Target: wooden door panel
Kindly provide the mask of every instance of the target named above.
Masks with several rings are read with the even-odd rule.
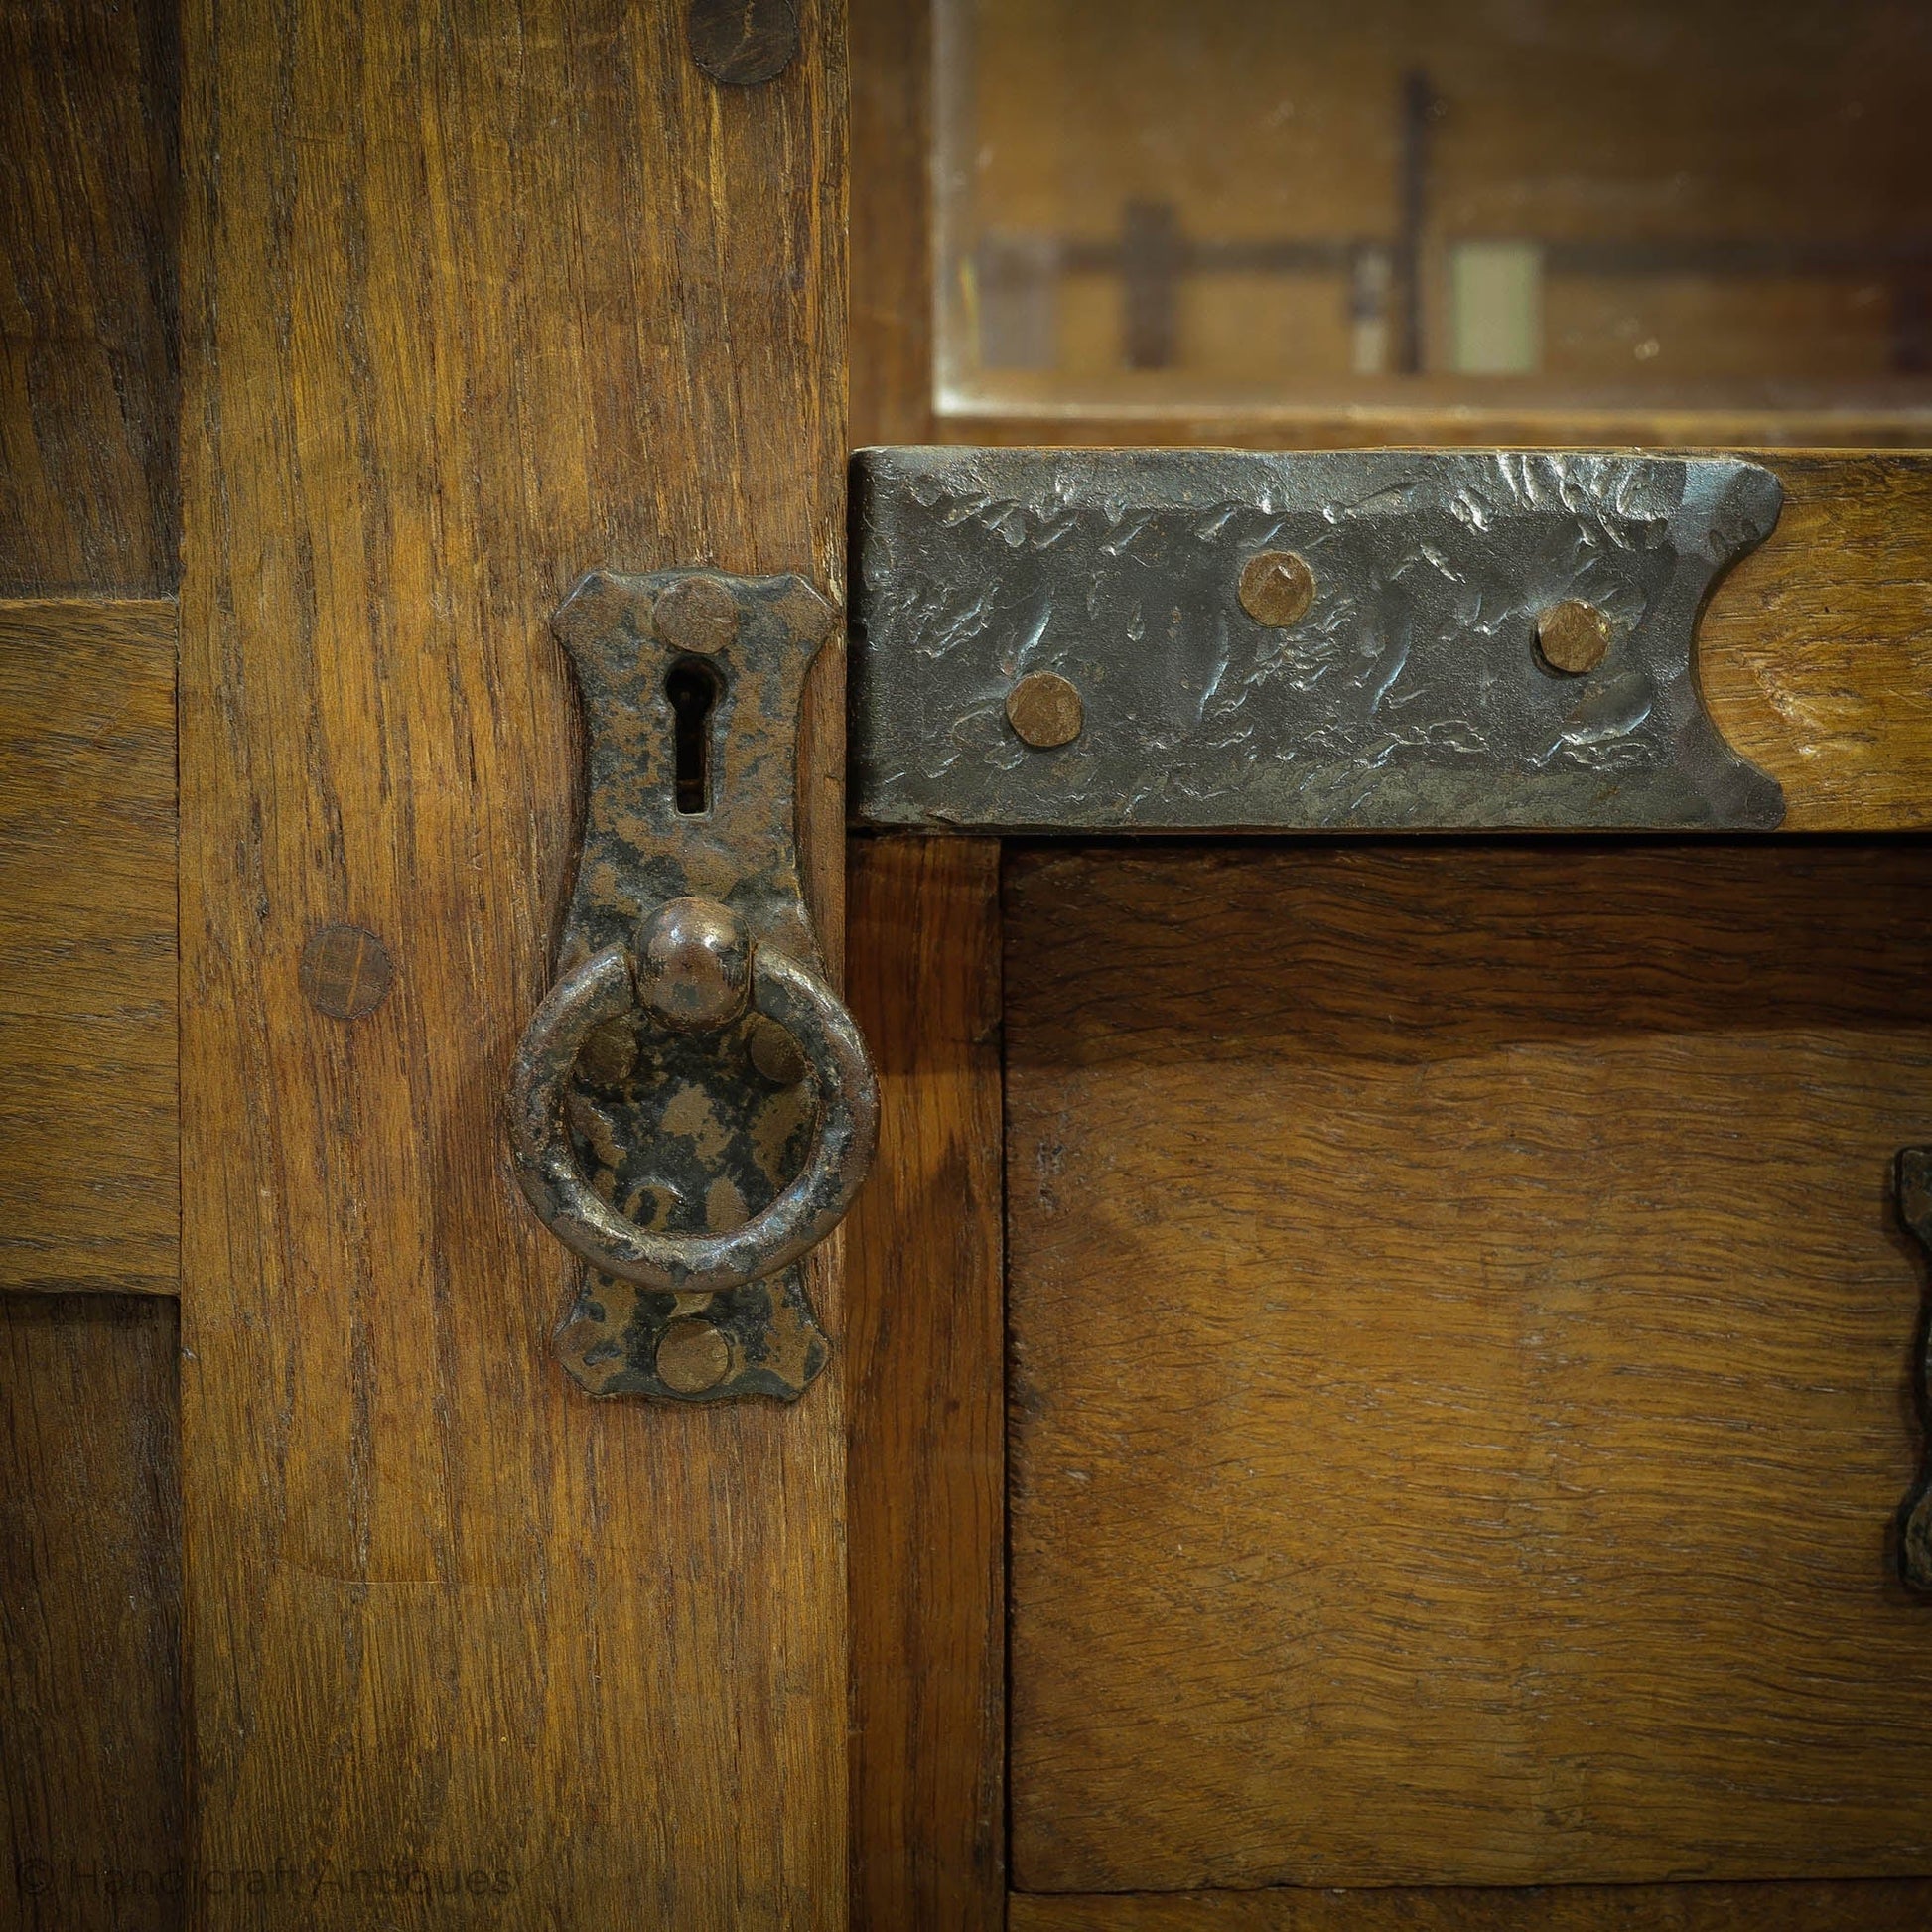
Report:
[[[1931,1612],[1893,1582],[1886,1539],[1918,1465],[1912,1387],[1922,1266],[1887,1197],[1893,1150],[1932,1132],[1932,872],[1919,845],[1564,844],[1036,852],[1016,862],[1006,896],[1014,1881],[1030,1890],[1907,1874],[1932,1866],[1932,1702],[1924,1670]]]
[[[15,596],[160,597],[172,594],[179,579],[178,347],[176,299],[178,28],[173,0],[38,0],[0,13],[0,59],[9,81],[0,98],[0,249],[7,267],[0,344],[0,593]]]
[[[719,88],[694,64],[682,4],[536,11],[117,7],[66,0],[12,15],[0,213],[11,265],[0,374],[0,591],[72,599],[0,612],[5,1079],[0,1287],[174,1290],[185,1219],[187,1508],[199,1821],[183,1844],[174,1310],[9,1295],[9,1779],[16,1886],[0,1895],[5,1923],[388,1923],[457,1886],[491,1923],[838,1924],[845,1896],[842,1416],[836,1371],[799,1408],[689,1415],[587,1402],[550,1354],[569,1266],[527,1218],[505,1172],[498,1107],[509,1052],[548,968],[577,789],[572,696],[547,614],[589,564],[803,571],[836,597],[842,572],[844,83],[840,10],[803,8],[799,58],[770,85]],[[806,702],[800,844],[828,958],[840,955],[842,664],[825,651]],[[186,1201],[177,1213],[173,603],[184,549]],[[359,922],[380,942],[394,981],[374,1011],[303,963],[319,934]],[[187,307],[186,501],[177,466],[181,307]],[[812,1265],[819,1311],[838,1328],[837,1266]]]
[[[187,1921],[181,1855],[186,1797],[182,1769],[178,1320],[172,1298],[94,1293],[0,1295],[0,1451],[8,1477],[0,1489],[0,1801],[9,1859],[0,1878],[0,1926],[95,1932],[170,1932]]]
[[[117,1290],[173,1295],[178,1281],[180,1211],[177,1089],[175,607],[171,601],[0,601],[0,1288]]]
[[[936,108],[929,79],[960,55],[957,33],[928,33],[928,7],[855,0],[853,11],[855,184],[854,443],[932,441],[1005,444],[1311,446],[1451,442],[1598,445],[1759,444],[1786,485],[1786,506],[1777,536],[1725,580],[1703,620],[1698,671],[1713,717],[1733,744],[1776,773],[1787,792],[1790,829],[1892,828],[1926,823],[1932,720],[1925,709],[1932,620],[1923,561],[1932,535],[1932,468],[1923,457],[1780,450],[1821,432],[1788,412],[1767,409],[1722,415],[1576,410],[1560,417],[1499,410],[1452,416],[1419,398],[1371,421],[1356,412],[1320,412],[1264,398],[1236,408],[1162,407],[1155,387],[1118,413],[963,413],[947,382],[936,383],[930,332],[935,252],[929,182]],[[940,1659],[958,1659],[960,1633],[985,1629],[1005,1606],[1001,1591],[962,1605],[954,1593],[977,1574],[1006,1575],[997,1531],[968,1499],[986,1475],[969,1395],[999,1368],[987,1311],[1000,1286],[966,1251],[984,1257],[984,1229],[971,1244],[957,1222],[980,1214],[973,1151],[960,1146],[967,1082],[948,1080],[913,1115],[912,1083],[887,1081],[883,1145],[872,1197],[919,1203],[914,1221],[861,1208],[854,1222],[858,1280],[881,1305],[865,1321],[870,1355],[855,1424],[855,1446],[871,1445],[855,1464],[853,1578],[855,1712],[862,1715],[854,1770],[869,1796],[854,1806],[855,1867],[865,1875],[854,1897],[863,1923],[887,1927],[915,1922],[904,1901],[944,1899],[935,1923],[997,1923],[999,1871],[961,1857],[973,1834],[957,1809],[962,1791],[984,1791],[982,1728],[966,1720],[972,1699],[954,1698],[933,1678]],[[1932,1916],[1926,1879],[1831,1882],[1383,1888],[1330,1892],[1302,1889],[1047,1895],[1020,1890],[1007,1901],[1016,1932],[1068,1928],[1156,1928],[1163,1932],[1221,1926],[1240,1932],[1407,1925],[1442,1928],[1642,1925],[1684,1929],[1749,1924],[1781,1929],[1919,1925]],[[1861,1172],[1856,1238],[1828,1219],[1819,1224],[1828,1237],[1844,1237],[1861,1310],[1853,1333],[1832,1345],[1864,1353],[1875,1384],[1849,1398],[1861,1406],[1848,1434],[1863,1458],[1863,1492],[1830,1505],[1851,1541],[1835,1549],[1800,1600],[1814,1610],[1834,1601],[1901,1616],[1905,1607],[1884,1582],[1889,1521],[1914,1473],[1918,1437],[1910,1391],[1922,1259],[1890,1219],[1882,1172],[1889,1151],[1872,1142],[1874,1170]],[[1175,1590],[1136,1641],[1135,1611],[1168,1576],[1151,1541],[1136,1529],[1135,1559],[1152,1574],[1137,1599],[1125,1594],[1101,1630],[1091,1674],[1074,1673],[1062,1700],[1069,1707],[1107,1670],[1149,1673],[1140,1691],[1155,1703],[1159,1671],[1174,1663],[1178,1680],[1167,1728],[1149,1721],[1135,1803],[1159,1804],[1162,1791],[1200,1775],[1189,1755],[1185,1686],[1190,1641],[1174,1634],[1196,1607],[1188,1593]],[[855,893],[868,906],[855,948],[880,950],[888,962],[869,980],[882,1035],[916,1039],[916,1022],[898,1013],[897,1002],[950,977],[929,959],[911,973],[905,954],[942,925],[925,906],[947,865],[882,857],[883,840],[866,840],[855,854],[855,877],[880,867]],[[1236,1169],[1259,1199],[1268,1197],[1260,1173],[1279,1124],[1273,1114],[1255,1123],[1248,1141],[1219,1134],[1205,1099],[1186,1139],[1165,1123],[1163,1074],[1136,1061],[1140,1086],[1109,1115],[1109,1130],[1127,1158],[1151,1163],[1165,1146],[1193,1162],[1205,1190],[1216,1163]],[[1157,1374],[1136,1374],[1133,1396],[1114,1387],[1127,1370],[1126,1319],[1103,1312],[1103,1333],[1119,1350],[1095,1359],[1087,1336],[1068,1355],[1077,1381],[1063,1407],[1070,1412],[1091,1397],[1114,1419],[1134,1400],[1179,1402]],[[1244,1501],[1236,1470],[1202,1470],[1185,1438],[1193,1417],[1163,1411],[1164,1431],[1133,1443],[1150,1467],[1165,1458],[1197,1482],[1201,1512],[1211,1515],[1222,1482],[1231,1519],[1238,1522]],[[1705,1421],[1740,1423],[1748,1409],[1745,1382],[1758,1375],[1756,1435],[1770,1416],[1793,1417],[1802,1404],[1787,1355],[1773,1374],[1737,1364],[1734,1386],[1712,1368],[1717,1397]],[[1769,1330],[1734,1276],[1725,1276],[1709,1310],[1725,1351],[1745,1356]],[[1428,1364],[1403,1337],[1433,1306],[1417,1280],[1403,1280],[1389,1320],[1388,1357],[1408,1378],[1412,1394],[1426,1385]],[[1065,915],[1074,925],[1061,952],[1069,982],[1079,970],[1103,973],[1102,926],[1041,892],[1034,908],[1038,929]],[[1070,1515],[1062,1562],[1068,1570],[1093,1557],[1103,1569],[1091,1582],[1095,1598],[1134,1581],[1114,1567],[1114,1552]],[[1333,1533],[1358,1562],[1364,1522],[1376,1527],[1362,1494],[1343,1492],[1304,1537]],[[1615,1328],[1578,1364],[1545,1360],[1545,1380],[1584,1382],[1614,1364]],[[896,1338],[917,1332],[945,1354],[946,1379],[936,1379],[926,1363],[888,1370]],[[1461,1410],[1441,1410],[1445,1431],[1495,1419],[1496,1386],[1477,1386]],[[1462,1359],[1493,1368],[1511,1359],[1501,1332],[1474,1324]],[[1733,1175],[1751,1191],[1718,1203],[1740,1226],[1761,1186],[1762,1163],[1739,1156]],[[1858,441],[1906,444],[1921,434],[1907,418],[1861,422]],[[1341,1473],[1368,1484],[1385,1450],[1357,1424],[1354,1460]],[[1015,1847],[1025,1861],[1031,1837],[1024,1804],[1058,1801],[1042,1775],[1015,1807]],[[1922,1720],[1909,1673],[1899,1681],[1900,1710],[1881,1726],[1879,1742]],[[1392,1444],[1380,1488],[1369,1486],[1365,1499],[1394,1515],[1400,1466]],[[1431,1503],[1474,1515],[1483,1495],[1473,1483],[1458,1497],[1447,1473]],[[1594,1449],[1610,1471],[1642,1459],[1634,1446],[1605,1434]],[[1619,1527],[1601,1496],[1584,1496],[1572,1505],[1585,1526]],[[1084,1776],[1127,1778],[1117,1764],[1094,1770],[1069,1751],[1062,1767],[1076,1796]],[[1156,947],[1173,911],[1168,904],[1143,909],[1144,950]],[[1309,1481],[1336,1465],[1325,1434],[1308,1445]],[[1112,41],[1096,69],[1062,76],[1069,88],[1109,84]],[[1032,1181],[1017,1142],[1013,1170],[1016,1228]],[[1069,1221],[1108,1197],[1070,1187],[1062,1198]],[[1837,1311],[1814,1281],[1798,1302],[1812,1318]],[[1762,1510],[1767,1472],[1762,1457],[1755,1477],[1744,1463],[1749,1508]],[[1379,1222],[1411,1209],[1392,1199],[1371,1205],[1376,1240],[1393,1238]],[[1803,1449],[1778,1451],[1816,1489],[1820,1473]],[[1114,1273],[1102,1268],[1091,1292],[1095,1304],[1125,1293]],[[1214,1367],[1205,1341],[1187,1388],[1213,1387]],[[1880,1030],[1910,1026],[1910,995],[1882,1015]],[[1832,1260],[1801,1248],[1798,1259],[1775,1264],[1801,1275]],[[1354,1614],[1335,1584],[1320,1605],[1334,1619]],[[1272,1717],[1269,1701],[1258,1693],[1247,1707],[1264,1737]],[[1738,1551],[1719,1551],[1714,1578],[1746,1568]],[[1824,1793],[1813,1815],[1830,1819],[1856,1806]],[[1016,1769],[1027,1767],[1027,1719],[1020,1717],[1014,1734]],[[1766,1204],[1775,1217],[1790,1213],[1787,1175]],[[1425,1455],[1442,1474],[1452,1457],[1449,1442],[1437,1442]],[[1710,1061],[1695,1053],[1708,1098],[1723,1084]],[[1055,1332],[1070,1338],[1076,1321],[1071,1287]],[[1739,1316],[1735,1336],[1715,1320],[1726,1297]],[[1764,1583],[1739,1584],[1740,1602],[1766,1603]],[[1200,880],[1176,901],[1185,909],[1216,888]],[[1200,1333],[1190,1304],[1173,1317],[1181,1333]],[[1648,1236],[1661,1279],[1665,1233],[1662,1221]],[[1237,957],[1211,963],[1224,980],[1249,971]],[[1566,1157],[1575,1163],[1590,1150],[1581,1123]],[[1665,1035],[1654,1046],[1667,1081],[1674,1055]],[[1351,1371],[1362,1384],[1381,1358],[1356,1357]],[[1024,1670],[1029,1637],[1016,1621],[1012,1640]],[[1143,862],[1117,847],[1097,867]],[[1572,1311],[1560,1336],[1589,1328],[1586,1315]],[[1661,1378],[1631,1375],[1616,1379],[1655,1390]],[[1834,1597],[1850,1572],[1833,1568],[1843,1558],[1856,1569],[1856,1581]],[[955,1015],[964,1002],[956,986],[941,1016]],[[1643,1661],[1633,1650],[1624,1661],[1630,1676],[1640,1675]],[[935,1184],[947,1172],[961,1176],[949,1193]],[[959,946],[955,972],[980,948]],[[1659,1130],[1648,1114],[1635,1123],[1646,1136]],[[1705,1330],[1692,1354],[1701,1361],[1712,1331]],[[1520,1441],[1528,1426],[1521,1410],[1512,1417]],[[1023,1618],[1029,1605],[1023,1590],[1012,1606]],[[1663,1387],[1683,1372],[1666,1361]],[[1172,936],[1177,953],[1192,945],[1185,934]],[[950,1874],[951,1891],[933,1889],[940,1873]],[[947,1711],[958,1720],[949,1726],[929,1721]],[[1507,1085],[1493,1078],[1470,1099]],[[1016,1417],[1015,1447],[1024,1441],[1024,1418]],[[1297,1791],[1299,1769],[1278,1782]],[[1014,1288],[1026,1292],[1025,1271],[1015,1270]],[[1714,1102],[1706,1113],[1722,1122],[1725,1109]],[[1126,1220],[1149,1212],[1138,1199]],[[988,111],[1010,111],[1011,95]],[[1120,1242],[1119,1257],[1141,1253]],[[1413,1544],[1423,1530],[1402,1527]]]
[[[853,1923],[858,1932],[998,1932],[1005,1915],[1004,1376],[999,845],[991,841],[887,836],[854,842],[850,870],[851,1005],[872,1046],[881,1086],[881,1133],[874,1176],[849,1222],[850,1572],[853,1582],[852,1780]]]
[[[1008,1932],[1921,1932],[1932,1912],[1932,1879],[1766,1883],[1531,1887],[1391,1888],[1361,1891],[1269,1890],[1127,1895],[1013,1895]]]

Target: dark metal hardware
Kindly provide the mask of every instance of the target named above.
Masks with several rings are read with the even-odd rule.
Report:
[[[1932,1441],[1928,1441],[1925,1471],[1903,1514],[1899,1550],[1900,1570],[1905,1582],[1920,1589],[1932,1591]],[[1896,1158],[1895,1186],[1900,1218],[1928,1254],[1932,1254],[1932,1148],[1914,1147],[1901,1150]],[[1921,1422],[1932,1429],[1932,1353],[1922,1331],[1920,1344]]]
[[[1534,452],[1272,452],[891,448],[856,456],[852,811],[862,823],[989,831],[1771,829],[1784,813],[1778,783],[1728,748],[1704,710],[1691,662],[1696,620],[1715,578],[1774,528],[1782,490],[1768,470],[1736,459]],[[1042,745],[1011,700],[1046,674],[1066,686],[1075,733]]]
[[[594,1394],[638,1392],[701,1402],[748,1394],[797,1397],[829,1358],[795,1263],[842,1219],[869,1167],[877,1125],[877,1083],[853,1021],[826,981],[801,891],[793,829],[798,704],[804,672],[836,615],[804,580],[686,570],[630,576],[592,572],[560,610],[554,623],[576,666],[589,732],[589,793],[583,851],[559,954],[559,978],[530,1022],[514,1069],[507,1113],[517,1180],[541,1221],[592,1268],[557,1338],[564,1364]]]

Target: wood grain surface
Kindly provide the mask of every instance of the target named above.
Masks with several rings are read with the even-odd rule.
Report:
[[[175,10],[170,5],[47,0],[4,10],[0,33],[8,79],[0,98],[0,1775],[8,1855],[0,1876],[0,1928],[168,1932],[185,1922],[178,1363],[177,970],[174,592],[179,572],[175,301]]]
[[[1887,1545],[1918,1460],[1913,1392],[1923,1274],[1888,1196],[1892,1152],[1932,1132],[1932,853],[1917,843],[1549,843],[1036,851],[1014,862],[1006,898],[1013,1872],[1023,1890],[1910,1875],[1932,1870],[1932,1605],[1902,1591]]]
[[[1315,1891],[1280,1889],[1168,1894],[1013,1895],[1008,1922],[1010,1932],[1919,1932],[1932,1918],[1932,1879],[1813,1882]]]
[[[846,1919],[844,1423],[836,1368],[799,1404],[687,1409],[585,1397],[551,1352],[572,1269],[509,1179],[500,1109],[512,1050],[544,985],[572,845],[578,743],[565,661],[546,621],[582,570],[711,562],[735,572],[800,571],[839,596],[843,549],[845,76],[839,12],[807,3],[799,58],[768,85],[719,89],[691,62],[681,1],[446,8],[194,2],[185,15],[183,772],[186,1573],[196,1704],[197,1858],[211,1868],[320,1867],[327,1897],[210,1900],[208,1924],[446,1924],[454,1884],[477,1921],[508,1926],[837,1927]],[[820,683],[803,802],[821,935],[839,957],[841,696],[836,655]],[[319,924],[370,932],[394,961],[392,990],[365,1018],[333,1019],[303,997],[298,962]],[[812,1288],[836,1333],[835,1278],[821,1263]]]
[[[848,0],[851,53],[851,426],[853,446],[936,441],[931,385],[932,270],[929,221],[931,19],[923,0]]]
[[[1787,499],[1775,534],[1720,584],[1701,621],[1698,672],[1713,717],[1733,747],[1776,776],[1787,793],[1787,831],[1918,828],[1932,825],[1932,456],[1757,453],[1780,477]]]
[[[848,1251],[852,1666],[853,1925],[866,1931],[999,1929],[1005,1914],[1004,1371],[998,843],[886,836],[855,841],[850,865],[851,1001],[881,1073],[883,1123],[874,1172],[850,1224]]]
[[[177,1285],[179,1246],[177,1068],[175,609],[169,602],[0,601],[0,1289],[123,1289],[172,1295]]]
[[[8,1863],[0,1873],[0,1927],[67,1932],[170,1932],[185,1922],[182,1860],[184,1792],[180,1709],[180,1500],[176,1304],[162,1298],[0,1294],[0,1791]]]
[[[177,302],[175,288],[177,42],[176,9],[162,0],[38,0],[0,10],[0,58],[9,81],[0,94],[0,595],[171,595],[179,577]]]

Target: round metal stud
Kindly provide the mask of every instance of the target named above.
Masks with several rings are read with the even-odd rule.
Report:
[[[639,1005],[665,1024],[681,1031],[711,1031],[728,1023],[744,1009],[750,980],[750,943],[743,923],[728,907],[703,897],[683,897],[666,902],[643,928],[637,949],[636,980]]]
[[[652,625],[658,637],[673,648],[698,655],[712,655],[727,647],[736,636],[740,616],[737,599],[728,587],[708,577],[690,577],[670,586],[657,597],[652,607]]]
[[[1239,584],[1240,604],[1255,621],[1270,627],[1287,627],[1299,621],[1313,604],[1315,577],[1307,562],[1294,552],[1268,550],[1256,554],[1244,565]]]
[[[1609,619],[1597,608],[1581,600],[1570,599],[1561,602],[1540,614],[1537,625],[1537,643],[1542,655],[1553,669],[1578,676],[1593,670],[1602,662],[1611,641],[1612,627]]]
[[[1071,742],[1080,734],[1084,723],[1083,705],[1079,692],[1068,679],[1051,672],[1039,671],[1023,676],[1007,694],[1006,713],[1015,732],[1027,745],[1037,750],[1053,749]]]
[[[656,1374],[667,1386],[681,1395],[699,1394],[717,1386],[730,1370],[730,1344],[718,1328],[698,1317],[685,1317],[670,1322],[660,1336],[655,1357]]]

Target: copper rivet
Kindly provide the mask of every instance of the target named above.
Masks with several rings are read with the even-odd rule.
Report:
[[[1250,558],[1242,570],[1238,593],[1245,611],[1261,624],[1284,628],[1297,622],[1311,608],[1316,584],[1311,567],[1297,554],[1285,551],[1264,551]]]
[[[388,949],[376,935],[358,926],[337,923],[317,928],[303,951],[298,978],[304,994],[321,1013],[343,1021],[362,1017],[374,1010],[388,993],[395,973]]]
[[[697,1394],[712,1388],[725,1378],[730,1366],[730,1346],[725,1336],[712,1324],[700,1318],[688,1317],[672,1321],[665,1329],[658,1343],[655,1361],[657,1377],[679,1394]]]
[[[1083,725],[1083,705],[1078,691],[1066,678],[1044,671],[1027,674],[1011,689],[1006,700],[1006,714],[1017,735],[1032,748],[1044,750],[1063,746],[1078,737]]]
[[[725,584],[698,576],[675,583],[658,596],[652,608],[652,625],[659,638],[674,649],[709,656],[727,647],[736,635],[740,616],[737,599]]]
[[[1596,668],[1604,658],[1613,634],[1609,619],[1591,604],[1579,600],[1565,600],[1539,615],[1536,639],[1543,657],[1554,669],[1571,674],[1585,674]]]

